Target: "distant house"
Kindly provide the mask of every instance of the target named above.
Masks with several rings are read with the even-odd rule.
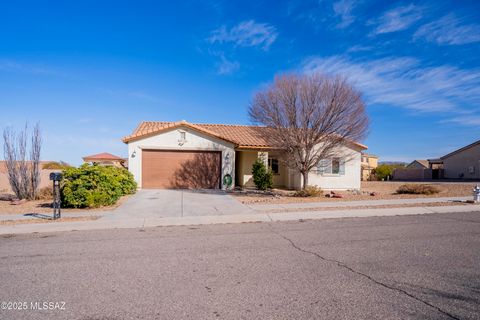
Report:
[[[407,169],[429,169],[429,161],[427,160],[415,160],[406,166]]]
[[[480,139],[466,146],[452,152],[440,158],[443,163],[443,173],[445,178],[450,179],[480,179]]]
[[[97,164],[107,166],[112,166],[124,168],[127,168],[127,159],[119,157],[115,155],[105,152],[103,153],[97,154],[84,157],[83,158],[84,162],[86,163]]]
[[[361,177],[362,181],[366,181],[371,179],[372,172],[378,165],[378,156],[370,154],[365,153],[361,153]]]

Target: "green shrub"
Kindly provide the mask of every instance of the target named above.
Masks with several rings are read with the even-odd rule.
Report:
[[[380,165],[372,171],[378,180],[387,180],[387,177],[392,177],[394,168],[390,165],[386,165],[384,164]]]
[[[75,208],[96,207],[111,205],[116,203],[121,196],[135,193],[137,186],[132,174],[128,170],[111,166],[104,166],[84,164],[78,168],[68,168],[63,171],[63,179],[61,185],[62,206]]]
[[[268,169],[263,162],[259,159],[257,159],[254,163],[252,167],[252,171],[253,179],[255,186],[260,190],[265,190],[268,188],[272,188],[273,182],[273,176],[272,172],[268,170]]]
[[[434,186],[422,184],[404,184],[399,187],[396,192],[399,194],[420,194],[429,195],[439,193],[440,190]]]
[[[296,197],[315,197],[320,196],[323,194],[323,190],[317,186],[306,186],[305,189],[299,190],[296,191],[293,195]]]

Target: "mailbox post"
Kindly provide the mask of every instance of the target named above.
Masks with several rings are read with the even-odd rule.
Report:
[[[50,180],[53,181],[53,205],[52,203],[53,209],[53,219],[55,220],[61,217],[61,209],[60,188],[60,182],[62,179],[62,174],[58,172],[52,172],[54,173],[50,173]]]

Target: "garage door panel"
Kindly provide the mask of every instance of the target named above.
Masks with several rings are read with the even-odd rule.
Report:
[[[199,151],[175,151],[153,150],[143,150],[142,161],[142,188],[192,188],[197,189],[202,188],[217,189],[220,185],[221,161],[221,152]]]

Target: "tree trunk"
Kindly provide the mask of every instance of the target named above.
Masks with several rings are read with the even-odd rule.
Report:
[[[308,171],[306,172],[302,172],[303,179],[303,183],[302,187],[303,191],[308,185]]]

